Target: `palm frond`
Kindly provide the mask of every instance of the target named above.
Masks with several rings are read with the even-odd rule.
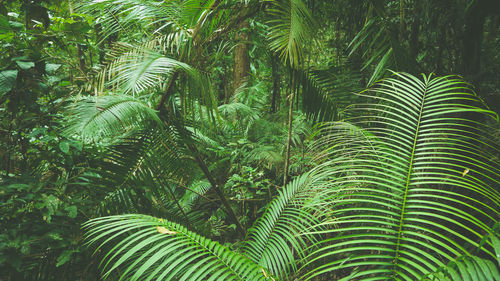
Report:
[[[147,91],[160,90],[167,77],[175,71],[181,71],[186,74],[189,79],[190,85],[194,91],[199,91],[201,95],[206,94],[209,88],[202,76],[198,71],[186,64],[174,59],[168,58],[155,50],[163,47],[158,45],[162,43],[162,38],[156,38],[145,44],[136,46],[125,43],[116,43],[108,58],[110,61],[97,75],[93,85],[97,93],[101,95],[109,91],[120,91],[126,94],[130,94],[135,95]]]
[[[248,232],[247,239],[243,250],[245,255],[277,276],[280,276],[284,278],[291,277],[297,268],[296,261],[305,256],[304,249],[306,249],[309,243],[315,240],[314,236],[306,234],[313,232],[313,226],[318,223],[317,217],[313,210],[307,207],[307,203],[314,198],[318,189],[316,185],[322,179],[318,175],[314,175],[307,173],[291,181],[284,189],[279,191],[278,197],[271,202],[263,215]]]
[[[143,215],[122,215],[99,218],[89,221],[84,226],[87,231],[88,243],[93,244],[102,241],[99,248],[111,242],[122,238],[105,258],[103,265],[105,272],[104,276],[108,276],[112,272],[120,268],[121,278],[128,280],[238,280],[246,281],[255,280],[266,280],[268,275],[263,269],[249,259],[230,250],[216,242],[198,235],[177,224],[165,220]]]
[[[269,15],[273,18],[269,21],[270,27],[269,39],[270,48],[278,54],[285,62],[290,64],[293,68],[297,68],[303,60],[303,46],[311,36],[314,24],[311,14],[302,0],[272,0],[272,8],[269,9]]]
[[[307,72],[303,71],[299,72],[300,82],[303,88],[302,103],[307,116],[315,122],[321,122],[337,120],[341,119],[342,113],[347,107],[359,99],[354,93],[361,91],[361,78],[358,74],[350,72],[342,72],[334,68],[329,68],[322,70],[316,70]]]
[[[198,200],[208,192],[211,187],[211,184],[206,180],[201,180],[193,182],[189,187],[185,188],[187,189],[185,193],[180,200],[183,207],[187,210],[191,210],[194,206],[197,200]]]
[[[130,30],[134,25],[143,28],[150,28],[153,34],[157,33],[162,30],[169,28],[175,30],[186,30],[190,27],[187,22],[183,21],[184,16],[182,3],[178,1],[163,1],[133,0],[90,0],[84,2],[78,6],[78,10],[98,18],[103,30],[102,41],[111,35],[121,31],[126,32]]]
[[[439,269],[438,272],[430,274],[421,280],[430,281],[458,281],[475,280],[496,281],[500,280],[500,274],[498,270],[498,266],[490,260],[481,258],[476,256],[462,256],[457,259],[448,263],[445,267]]]
[[[479,248],[487,241],[489,240],[493,246],[496,257],[496,263],[488,259],[473,255],[467,255],[461,256],[454,260],[449,262],[446,266],[440,268],[435,272],[429,274],[422,279],[426,281],[434,280],[441,281],[456,281],[477,280],[500,281],[500,275],[499,269],[500,263],[500,243],[498,230],[500,224],[496,223],[493,227],[494,231],[496,228],[496,233],[491,233],[482,238]]]
[[[99,208],[96,213],[101,216],[113,214],[118,214],[123,212],[132,213],[137,213],[139,208],[138,208],[137,204],[139,200],[137,200],[137,194],[129,188],[119,188],[107,193],[107,194],[103,199]]]
[[[357,50],[362,50],[361,52],[365,60],[362,70],[367,69],[371,67],[372,73],[367,85],[371,85],[385,74],[387,69],[391,68],[397,71],[405,70],[415,72],[418,68],[417,62],[413,60],[407,50],[402,46],[397,37],[397,33],[392,24],[384,20],[382,16],[377,16],[367,21],[362,29],[350,43],[350,55],[355,54]]]
[[[249,163],[255,163],[266,166],[269,169],[281,167],[284,162],[284,156],[280,153],[280,149],[272,145],[257,145],[254,149],[250,150],[245,158]]]
[[[218,107],[218,110],[221,115],[225,117],[229,120],[234,120],[237,118],[242,118],[247,119],[247,122],[243,122],[246,123],[257,119],[260,117],[258,112],[248,105],[244,103],[236,102],[232,102],[230,103],[224,104]]]
[[[452,77],[433,78],[425,75],[422,80],[408,74],[396,74],[396,78],[385,79],[362,93],[374,102],[351,107],[353,111],[365,113],[360,117],[358,113],[348,120],[358,129],[348,129],[344,123],[332,123],[322,131],[320,141],[324,143],[322,157],[327,159],[319,166],[331,176],[330,188],[326,195],[333,206],[327,217],[332,218],[323,224],[329,229],[320,233],[330,237],[319,244],[320,249],[310,256],[309,265],[322,260],[322,265],[304,275],[309,279],[314,276],[336,272],[344,272],[344,277],[359,280],[417,280],[461,256],[470,255],[471,250],[476,249],[483,235],[493,232],[490,225],[494,225],[500,217],[499,164],[493,161],[489,151],[499,152],[493,138],[485,140],[480,137],[490,133],[486,126],[465,116],[484,115],[497,117],[494,113],[482,108],[482,104],[462,80]],[[481,254],[494,260],[491,243],[481,249]],[[362,136],[356,141],[356,135]]]
[[[85,142],[101,140],[106,140],[110,141],[114,138],[122,136],[132,131],[140,129],[148,126],[152,123],[161,123],[157,115],[156,111],[137,99],[125,96],[113,95],[100,97],[86,97],[76,101],[76,104],[70,105],[67,111],[69,116],[68,125],[63,132],[67,135],[81,137]]]
[[[137,49],[121,56],[108,66],[108,76],[110,79],[109,84],[116,85],[126,94],[131,93],[135,95],[149,89],[153,89],[159,86],[161,82],[164,82],[164,77],[177,69],[181,69],[190,75],[193,80],[200,82],[201,79],[196,71],[186,64],[151,51]]]
[[[135,209],[140,213],[159,215],[175,222],[183,222],[191,228],[199,230],[203,223],[199,223],[200,219],[199,215],[191,212],[194,201],[185,202],[185,197],[196,190],[185,186],[196,178],[196,173],[193,169],[194,163],[184,145],[186,141],[191,141],[188,135],[181,135],[175,126],[163,126],[144,130],[129,137],[120,139],[118,144],[108,146],[101,169],[103,176],[99,183],[104,186],[110,186],[117,189],[124,189],[135,193]],[[196,193],[203,195],[203,189]],[[126,209],[121,210],[122,214]]]

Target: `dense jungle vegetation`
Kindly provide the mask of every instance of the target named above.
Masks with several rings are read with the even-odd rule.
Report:
[[[0,0],[0,280],[336,280],[500,280],[500,13],[499,0]]]

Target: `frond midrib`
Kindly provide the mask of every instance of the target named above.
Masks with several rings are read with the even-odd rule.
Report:
[[[401,215],[397,232],[396,247],[394,255],[393,263],[394,265],[392,271],[394,277],[397,273],[398,261],[399,261],[400,247],[405,217],[405,212],[407,200],[408,192],[411,180],[413,166],[415,153],[418,143],[420,126],[422,121],[422,115],[426,99],[428,88],[428,79],[424,79],[425,81],[424,87],[421,99],[420,109],[418,113],[419,114],[414,135],[414,140],[411,152],[408,169],[406,182],[405,186],[404,191],[403,201],[401,209]]]

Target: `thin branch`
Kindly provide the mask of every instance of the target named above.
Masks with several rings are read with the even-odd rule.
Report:
[[[238,231],[244,238],[245,235],[245,231],[243,227],[237,218],[234,212],[230,206],[223,192],[217,184],[215,180],[212,176],[206,165],[203,160],[200,156],[200,154],[195,146],[189,143],[188,142],[187,146],[194,156],[199,166],[208,180],[212,186],[212,188],[215,192],[221,201],[224,207],[228,214],[231,221],[235,224]]]

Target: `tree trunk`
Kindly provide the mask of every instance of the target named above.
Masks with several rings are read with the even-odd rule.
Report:
[[[400,0],[399,7],[399,41],[401,42],[405,40],[406,38],[406,34],[405,17],[405,13],[404,11],[405,9],[403,0]]]
[[[289,106],[288,119],[288,135],[286,147],[284,174],[283,186],[287,185],[289,174],[290,157],[292,133],[293,127],[293,111],[294,95],[296,91],[295,86],[295,80],[294,71],[292,68],[290,71],[290,81],[291,79],[290,88],[290,94],[288,97],[287,101]]]
[[[462,72],[466,78],[470,80],[476,87],[479,87],[480,81],[480,73],[481,67],[480,62],[485,20],[487,7],[485,5],[485,1],[477,1],[474,5],[470,7],[465,17],[465,28],[463,36],[462,68]]]
[[[249,36],[248,32],[249,24],[248,20],[246,20],[241,23],[238,26],[240,30],[237,33],[235,37],[237,44],[235,48],[234,59],[234,74],[233,89],[233,93],[246,81],[250,73],[250,66],[249,51],[248,46]]]

